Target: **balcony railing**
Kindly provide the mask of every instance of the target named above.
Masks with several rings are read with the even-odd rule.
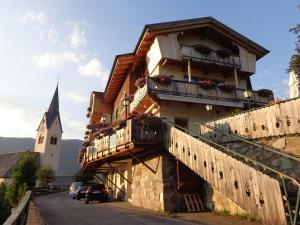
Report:
[[[136,119],[131,119],[126,121],[126,125],[123,128],[116,130],[113,134],[104,136],[98,139],[96,138],[93,145],[88,147],[88,150],[81,165],[83,166],[85,162],[93,161],[100,158],[112,155],[118,152],[122,149],[124,150],[124,145],[136,144],[140,145],[147,144],[161,144],[162,138],[161,127],[157,128],[146,128]]]
[[[134,95],[134,99],[130,106],[131,113],[135,108],[141,101],[147,93],[154,94],[160,94],[176,96],[197,98],[211,100],[227,101],[228,102],[243,103],[261,105],[266,105],[269,101],[274,100],[273,94],[267,96],[263,96],[257,91],[252,91],[252,95],[249,99],[245,97],[243,93],[246,90],[242,89],[233,89],[230,91],[225,91],[218,87],[214,87],[209,89],[202,88],[198,82],[191,82],[180,80],[174,80],[168,85],[164,85],[157,82],[152,78],[147,78],[146,84],[143,88],[139,88]]]
[[[239,56],[234,56],[234,55],[227,57],[222,57],[218,56],[216,52],[213,51],[208,54],[204,54],[196,51],[191,47],[184,46],[183,48],[182,46],[182,55],[183,59],[190,59],[194,61],[198,61],[200,62],[207,63],[224,66],[231,67],[240,68],[241,66],[241,61]]]

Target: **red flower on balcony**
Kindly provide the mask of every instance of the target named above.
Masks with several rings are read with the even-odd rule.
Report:
[[[156,75],[158,76],[154,76],[152,77],[155,82],[160,84],[163,85],[170,85],[172,83],[172,79],[171,76],[163,75]]]
[[[139,88],[142,88],[146,83],[146,78],[145,77],[142,77],[138,78],[135,82],[135,86]]]
[[[201,88],[206,89],[211,89],[215,87],[216,85],[215,81],[211,80],[203,80],[199,81],[199,84]]]

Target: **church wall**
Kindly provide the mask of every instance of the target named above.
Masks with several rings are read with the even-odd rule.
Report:
[[[58,172],[59,161],[60,157],[61,141],[62,135],[59,121],[57,117],[48,131],[46,127],[46,122],[42,123],[42,125],[38,131],[37,135],[35,148],[34,152],[40,152],[40,162],[41,166],[47,165],[53,169],[56,173],[56,176],[59,175]],[[57,143],[56,145],[50,144],[51,137],[56,137],[57,139]],[[39,144],[38,145],[38,140],[40,136],[44,136],[44,138],[43,143]]]

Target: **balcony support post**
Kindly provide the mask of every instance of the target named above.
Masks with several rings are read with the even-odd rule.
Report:
[[[104,178],[107,180],[121,192],[125,195],[127,194],[121,189],[113,182],[107,177]],[[104,184],[105,183],[103,179],[102,179],[96,174],[94,174],[94,178],[95,177],[99,180]]]
[[[120,176],[130,184],[132,184],[131,181],[130,181],[124,176],[123,175],[122,173],[121,173],[108,162],[104,160],[103,160],[106,164],[107,162],[107,165],[120,175]]]
[[[239,83],[238,79],[237,70],[238,69],[234,68],[234,73],[235,85],[238,90],[239,87]]]
[[[156,174],[156,171],[154,170],[148,165],[140,159],[132,152],[129,150],[128,149],[128,153],[135,159],[139,162],[143,164],[145,166],[152,172],[155,174]]]
[[[188,79],[190,83],[191,81],[191,75],[192,77],[191,72],[192,74],[191,67],[191,59],[188,59]]]

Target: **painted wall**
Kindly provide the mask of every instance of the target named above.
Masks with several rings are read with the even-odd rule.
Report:
[[[161,101],[160,105],[159,114],[160,117],[165,118],[174,123],[175,121],[175,117],[182,118],[187,118],[188,120],[188,128],[192,131],[196,133],[200,132],[199,131],[199,127],[195,123],[201,122],[205,121],[224,116],[225,115],[229,114],[232,109],[231,108],[227,108],[220,106],[213,106],[213,108],[209,115],[204,105],[200,104],[192,104],[181,102]]]
[[[40,156],[40,165],[42,166],[47,165],[53,169],[56,173],[56,176],[60,175],[58,170],[60,155],[61,143],[62,135],[58,117],[56,118],[51,127],[47,131],[45,116],[44,116],[41,122],[41,124],[37,133],[35,147],[34,151],[37,152],[41,153]],[[50,144],[51,137],[56,137],[57,139],[57,143],[56,145]],[[38,142],[40,136],[43,136],[44,138],[43,142],[39,144]]]
[[[158,35],[155,39],[151,47],[146,56],[147,66],[149,73],[153,73],[155,68],[162,58],[167,58],[181,61],[183,55],[192,56],[197,57],[200,53],[195,50],[192,46],[199,44],[203,44],[210,47],[212,49],[217,50],[224,49],[224,46],[222,46],[222,43],[218,43],[215,41],[207,38],[203,39],[198,36],[194,35],[188,36],[179,41],[177,37],[181,33],[169,33],[171,34]],[[244,72],[255,73],[256,65],[256,56],[241,46],[237,45],[240,52],[241,68],[240,70]]]

